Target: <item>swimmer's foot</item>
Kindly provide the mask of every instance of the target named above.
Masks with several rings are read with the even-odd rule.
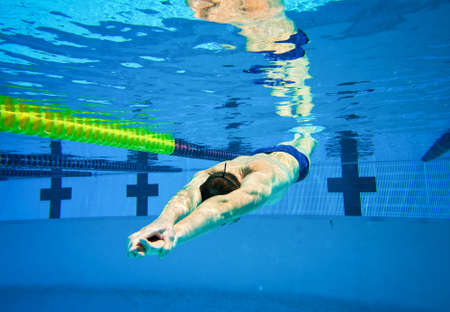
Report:
[[[301,133],[303,134],[296,133],[293,140],[282,144],[288,144],[293,146],[297,149],[304,154],[309,157],[317,145],[317,141],[312,137],[310,133]]]

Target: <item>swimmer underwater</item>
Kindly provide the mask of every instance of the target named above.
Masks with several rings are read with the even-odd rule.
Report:
[[[290,185],[305,178],[309,170],[309,158],[317,142],[305,131],[301,131],[306,133],[296,135],[292,141],[281,143],[274,147],[259,149],[250,156],[241,156],[229,161],[220,163],[209,169],[198,172],[189,183],[169,201],[158,218],[137,232],[129,236],[128,245],[128,256],[134,258],[150,255],[164,256],[180,244],[223,225],[235,222],[242,216],[266,204],[274,204],[282,198]],[[290,80],[289,89],[282,86],[269,86],[278,97],[285,97],[293,95],[296,99],[290,105],[278,104],[277,114],[287,117],[308,116],[312,107],[309,89],[304,82],[309,76],[307,72],[308,62],[301,47],[309,41],[305,34],[296,28],[293,22],[285,16],[283,0],[185,0],[195,17],[209,22],[229,24],[240,29],[239,33],[246,38],[246,51],[263,54],[276,65],[266,73],[268,80]]]
[[[192,180],[169,201],[158,218],[137,232],[129,236],[128,243],[128,256],[132,258],[138,258],[150,255],[164,256],[180,244],[200,235],[223,225],[235,222],[242,216],[266,204],[274,204],[282,198],[290,185],[305,178],[309,170],[309,158],[317,142],[309,135],[297,135],[293,141],[282,143],[276,146],[257,150],[250,156],[241,156],[229,161],[220,163],[209,169],[201,171],[195,174]]]

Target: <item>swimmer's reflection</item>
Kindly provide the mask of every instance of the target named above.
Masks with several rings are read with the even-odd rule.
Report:
[[[240,34],[246,38],[246,50],[252,52],[265,53],[267,57],[274,65],[267,68],[266,72],[267,78],[263,84],[272,90],[272,95],[281,99],[277,102],[276,113],[284,117],[300,118],[309,116],[313,107],[310,87],[304,81],[312,77],[308,74],[309,62],[301,46],[307,43],[309,39],[302,31],[297,29],[292,21],[285,15],[283,2],[279,0],[188,0],[187,3],[194,13],[194,17],[212,22],[230,24],[240,29]]]

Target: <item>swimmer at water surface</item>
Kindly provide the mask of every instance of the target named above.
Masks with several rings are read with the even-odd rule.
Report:
[[[225,224],[233,223],[242,216],[266,204],[273,204],[280,200],[290,185],[306,177],[309,169],[309,158],[317,142],[309,135],[297,135],[293,141],[285,142],[273,147],[256,150],[252,156],[241,156],[229,161],[220,163],[209,169],[198,172],[188,184],[169,201],[157,219],[137,232],[129,236],[128,245],[128,256],[133,258],[142,257],[146,255],[156,255],[163,257],[181,243],[221,226]]]

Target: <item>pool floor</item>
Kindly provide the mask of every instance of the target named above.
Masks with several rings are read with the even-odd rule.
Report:
[[[259,311],[265,306],[273,306],[273,311],[317,311],[328,310],[364,311],[388,309],[407,310],[445,311],[450,305],[448,296],[450,252],[450,223],[446,220],[393,219],[353,217],[247,216],[237,223],[226,226],[181,245],[164,258],[148,257],[141,259],[126,258],[127,236],[149,222],[152,218],[136,217],[16,221],[0,222],[0,268],[1,305],[6,305],[7,311],[18,311],[26,305],[34,310],[42,306],[51,305],[40,310],[53,310],[52,306],[67,302],[76,307],[95,310],[101,306],[119,307],[125,305],[136,306],[136,310],[154,305],[167,306],[170,311],[177,311],[185,303],[201,310],[223,311],[233,309],[241,311]]]

